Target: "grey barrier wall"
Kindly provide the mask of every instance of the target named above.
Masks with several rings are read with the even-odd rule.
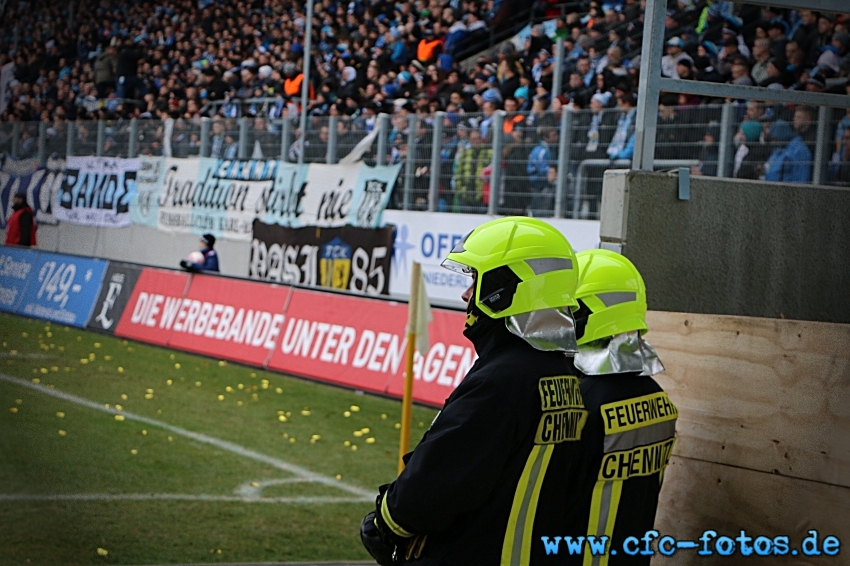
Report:
[[[693,177],[689,178],[689,200],[680,200],[679,175],[632,171],[607,171],[604,180],[600,234],[603,247],[620,250],[634,262],[645,278],[650,310],[749,316],[846,323],[850,322],[850,294],[846,288],[850,277],[850,189]]]
[[[105,228],[61,223],[57,225],[39,225],[37,234],[39,250],[134,262],[152,266],[178,268],[180,260],[186,258],[191,251],[200,250],[199,237],[195,234],[169,234],[145,226],[133,225],[123,228]],[[215,245],[219,258],[221,272],[228,275],[247,277],[251,243],[220,240]],[[0,229],[0,234],[5,241],[5,231]]]

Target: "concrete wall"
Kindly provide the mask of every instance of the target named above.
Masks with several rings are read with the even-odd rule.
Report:
[[[160,267],[178,268],[180,260],[185,258],[191,251],[200,249],[199,236],[192,234],[170,234],[136,224],[125,228],[96,228],[65,223],[55,225],[39,225],[37,237],[40,250],[127,261]],[[219,240],[215,246],[219,256],[221,272],[226,275],[247,277],[251,243]],[[5,242],[5,231],[0,230],[0,235]]]
[[[666,174],[631,171],[607,171],[604,182],[600,236],[604,246],[619,249],[635,263],[645,278],[650,310],[722,314],[850,323],[850,252],[850,193],[849,189],[697,177],[690,178],[690,200],[678,200],[678,177]]]

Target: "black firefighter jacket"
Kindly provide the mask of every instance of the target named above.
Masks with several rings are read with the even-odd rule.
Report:
[[[663,470],[672,450],[676,411],[654,380],[633,375],[584,377],[573,367],[572,358],[556,352],[540,352],[507,331],[503,322],[485,318],[466,332],[480,357],[451,396],[407,462],[407,467],[385,492],[380,512],[384,523],[399,536],[428,535],[420,559],[409,562],[418,566],[581,565],[649,564],[650,556],[630,556],[621,550],[624,539],[652,529]],[[589,556],[587,536],[608,537],[605,551],[615,548],[617,555]]]

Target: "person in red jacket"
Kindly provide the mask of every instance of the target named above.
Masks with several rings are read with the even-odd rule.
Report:
[[[8,219],[6,231],[6,245],[36,246],[36,225],[34,212],[29,206],[26,201],[26,192],[18,192],[13,199],[13,213]]]

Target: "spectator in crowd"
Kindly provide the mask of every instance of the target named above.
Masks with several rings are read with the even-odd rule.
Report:
[[[779,118],[770,127],[769,137],[774,143],[774,149],[764,166],[764,180],[778,182],[789,182],[806,183],[811,180],[811,152],[802,141],[802,137],[794,135],[794,129],[785,121]]]
[[[616,87],[615,93],[619,114],[614,134],[606,150],[608,157],[612,160],[631,159],[634,149],[635,109],[636,97],[628,85],[622,84]]]
[[[843,185],[850,185],[850,128],[844,128],[841,139],[837,149],[833,154],[829,164],[829,178],[831,183]]]
[[[766,146],[762,143],[763,125],[758,121],[751,119],[743,122],[735,136],[734,140],[737,146],[734,158],[733,177],[745,179],[758,179],[760,165],[765,162],[768,156],[764,151]]]
[[[459,149],[455,161],[453,181],[454,199],[453,211],[458,212],[483,212],[484,203],[483,196],[483,189],[484,185],[483,170],[492,164],[492,148],[481,135],[480,129],[473,127],[468,130],[469,134],[469,145],[461,151]]]
[[[762,38],[754,40],[753,51],[753,64],[750,70],[750,74],[755,84],[760,84],[768,78],[768,62],[770,58],[770,40]]]
[[[548,201],[548,194],[546,190],[549,186],[549,174],[550,168],[554,168],[556,161],[556,150],[559,136],[557,128],[550,126],[540,126],[537,130],[539,142],[531,151],[528,156],[527,169],[528,180],[532,194],[530,206],[534,215],[539,215],[544,208],[544,204]]]

